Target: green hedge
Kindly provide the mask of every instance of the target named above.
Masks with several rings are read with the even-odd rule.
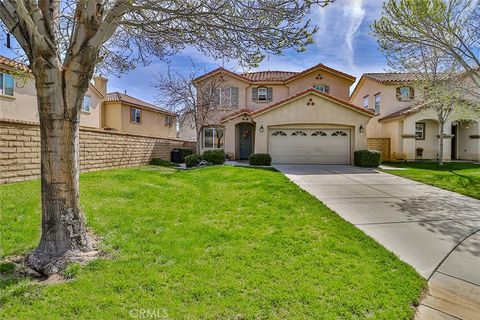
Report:
[[[362,167],[377,167],[380,165],[381,161],[381,153],[380,151],[372,150],[360,150],[354,152],[354,162],[355,166]]]
[[[185,163],[187,168],[189,168],[197,166],[202,159],[203,158],[199,155],[197,154],[193,154],[185,157]]]
[[[225,161],[225,152],[222,150],[208,150],[204,152],[202,156],[202,159],[212,164],[223,164]]]
[[[272,159],[270,155],[268,154],[251,154],[249,157],[249,163],[250,165],[265,166],[270,166],[271,164]]]
[[[173,166],[172,162],[168,161],[169,160],[164,160],[160,158],[153,158],[150,162],[151,165],[154,165],[167,167],[171,167]]]
[[[193,154],[194,153],[192,149],[188,148],[177,148],[173,149],[179,151],[180,155],[179,163],[184,163],[185,161],[185,157]]]

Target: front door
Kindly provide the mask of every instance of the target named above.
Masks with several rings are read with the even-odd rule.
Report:
[[[252,152],[253,146],[253,125],[251,124],[240,124],[239,126],[238,124],[238,129],[239,136],[238,134],[239,144],[239,150],[240,160],[247,160]]]
[[[451,158],[452,160],[457,159],[457,135],[458,129],[457,125],[452,125],[451,132],[453,136],[451,144]]]

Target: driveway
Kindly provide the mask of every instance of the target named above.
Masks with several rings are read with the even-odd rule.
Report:
[[[480,312],[480,201],[469,197],[374,170],[340,165],[277,165],[274,167],[282,172],[293,182],[317,198],[348,221],[383,245],[413,267],[424,277],[429,280],[429,293],[422,302],[417,314],[417,319],[478,319]]]

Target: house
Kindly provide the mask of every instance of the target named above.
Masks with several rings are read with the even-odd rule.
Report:
[[[176,114],[152,104],[120,92],[107,93],[108,78],[95,76],[90,84],[83,101],[80,120],[80,125],[86,127],[100,128],[119,132],[169,138],[176,138]],[[9,58],[0,56],[0,119],[15,120],[34,122],[39,122],[35,84],[27,66]]]
[[[434,160],[438,158],[439,134],[439,128],[438,121],[434,112],[422,109],[418,106],[422,98],[422,92],[415,90],[413,83],[418,78],[416,74],[406,73],[367,73],[363,74],[351,96],[350,100],[353,104],[360,105],[367,110],[373,110],[375,115],[366,126],[367,137],[370,145],[380,145],[379,141],[383,141],[383,159],[390,159],[400,158],[408,160],[423,159],[430,159]],[[444,146],[444,159],[480,160],[480,127],[478,122],[465,119],[457,120],[448,122],[445,127]],[[424,149],[420,156],[420,150],[416,149]]]
[[[247,159],[251,153],[269,153],[274,163],[335,164],[353,164],[353,151],[367,148],[367,141],[365,129],[368,122],[373,116],[373,112],[349,102],[350,87],[355,81],[355,77],[324,65],[319,64],[300,72],[267,71],[244,73],[236,73],[220,67],[194,80],[194,84],[198,87],[202,81],[209,81],[220,75],[223,80],[222,87],[215,91],[217,104],[216,111],[203,128],[200,142],[201,150],[224,149],[231,159]]]

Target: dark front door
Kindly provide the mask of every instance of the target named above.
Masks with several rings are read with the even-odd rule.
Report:
[[[453,136],[451,143],[451,159],[457,159],[457,135],[458,129],[457,125],[452,125],[451,132]]]
[[[241,124],[238,126],[239,132],[238,130],[239,136],[238,134],[239,144],[239,150],[240,158],[241,160],[245,160],[249,157],[252,152],[253,146],[253,125],[251,124]]]

